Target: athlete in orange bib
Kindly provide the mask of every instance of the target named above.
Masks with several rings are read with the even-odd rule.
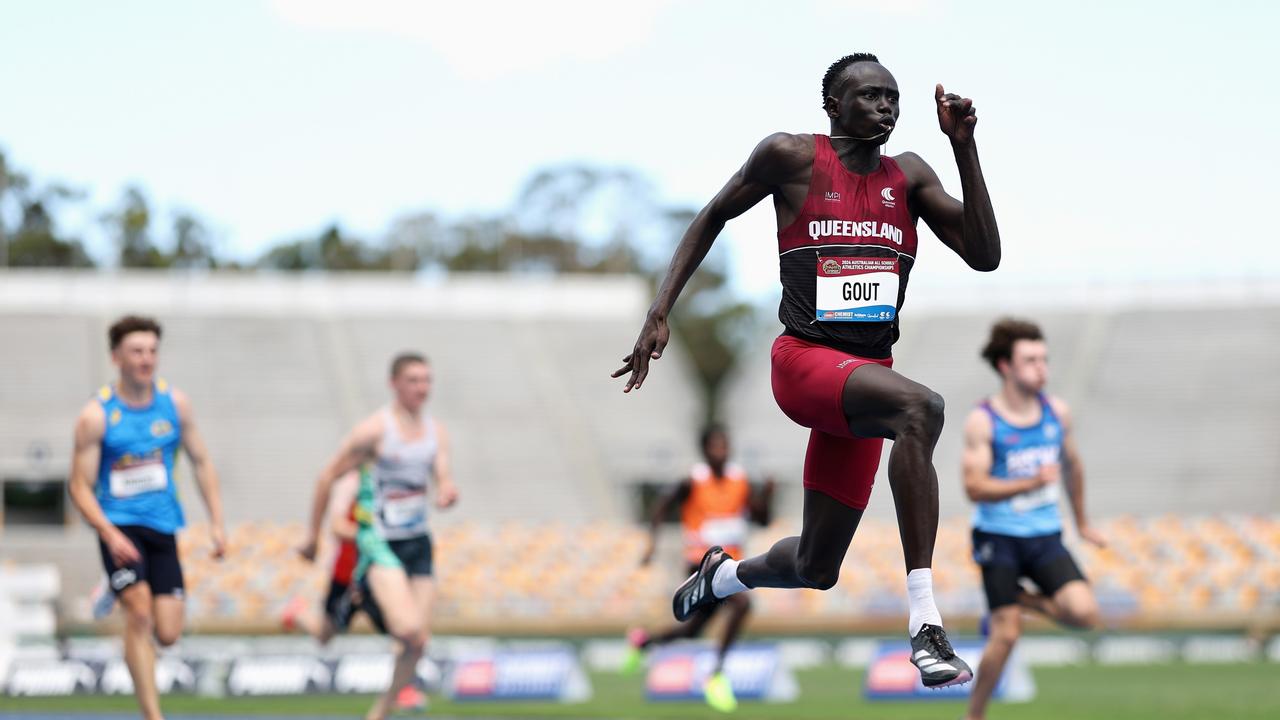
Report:
[[[702,431],[701,445],[704,461],[695,465],[689,474],[657,503],[652,516],[650,542],[641,563],[648,564],[653,558],[659,527],[676,503],[680,503],[686,572],[695,572],[704,554],[713,546],[719,546],[732,555],[740,557],[745,548],[750,520],[767,525],[774,483],[768,478],[758,492],[754,493],[744,469],[729,462],[729,437],[723,426],[713,425]],[[624,664],[624,672],[638,669],[645,649],[678,639],[697,637],[720,607],[728,607],[729,614],[719,648],[716,667],[705,688],[707,702],[718,709],[731,709],[736,703],[727,680],[722,673],[725,658],[740,632],[750,608],[750,601],[746,594],[736,594],[717,604],[700,609],[687,620],[651,637],[643,628],[633,628],[628,634],[631,650]]]

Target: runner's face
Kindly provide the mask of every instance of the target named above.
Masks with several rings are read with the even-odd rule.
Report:
[[[151,384],[154,380],[157,363],[158,345],[159,339],[153,332],[137,331],[125,335],[112,353],[112,360],[119,370],[121,379],[131,385],[142,386]]]
[[[722,433],[713,433],[708,438],[703,450],[705,459],[711,465],[721,466],[726,463],[729,455],[729,444],[727,436]]]
[[[428,364],[414,362],[404,366],[392,381],[392,387],[398,402],[406,409],[412,412],[418,412],[426,401],[430,393],[432,382],[432,371]]]
[[[858,62],[846,69],[841,82],[833,88],[835,103],[829,98],[826,105],[829,116],[835,119],[840,134],[861,138],[881,136],[880,144],[886,143],[895,126],[900,112],[898,87],[891,73],[880,64],[872,62]]]
[[[1041,392],[1047,384],[1048,376],[1048,356],[1046,343],[1041,340],[1016,340],[1013,345],[1010,360],[1007,364],[1006,378],[1020,390],[1029,394]]]

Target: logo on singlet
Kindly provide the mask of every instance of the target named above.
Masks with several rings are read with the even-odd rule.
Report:
[[[825,200],[829,202],[839,202],[841,199],[841,194],[837,191],[825,191]]]
[[[891,187],[886,187],[881,190],[882,203],[885,207],[894,208],[896,199],[893,195]]]

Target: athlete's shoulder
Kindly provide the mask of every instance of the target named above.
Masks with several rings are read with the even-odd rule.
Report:
[[[1060,397],[1052,395],[1045,396],[1047,402],[1060,422],[1064,424],[1069,424],[1071,417],[1071,409],[1069,404]]]
[[[906,178],[909,184],[914,185],[930,181],[937,182],[937,175],[930,165],[920,156],[916,152],[906,151],[891,157]]]
[[[388,412],[384,409],[379,409],[357,422],[350,432],[350,438],[358,445],[377,444],[387,429]]]
[[[993,421],[991,415],[982,403],[972,408],[966,417],[964,425],[964,435],[968,438],[976,440],[989,439],[993,434]]]
[[[745,174],[772,182],[779,182],[810,166],[814,160],[815,146],[814,135],[777,132],[766,137],[757,144],[744,168]]]
[[[75,426],[77,433],[86,433],[99,436],[105,433],[106,425],[106,410],[100,399],[96,397],[84,404],[77,415]]]

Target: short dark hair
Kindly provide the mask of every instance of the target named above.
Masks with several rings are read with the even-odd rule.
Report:
[[[417,364],[430,365],[426,356],[416,352],[408,351],[397,354],[392,361],[390,368],[390,378],[395,379],[406,366],[412,364]]]
[[[990,364],[992,368],[998,371],[998,361],[1003,360],[1011,360],[1013,345],[1020,340],[1028,340],[1039,341],[1045,339],[1039,326],[1032,322],[1014,318],[1002,318],[992,326],[989,338],[980,355]]]
[[[717,435],[721,435],[727,438],[728,434],[727,428],[722,424],[713,422],[708,424],[701,430],[700,437],[700,448],[705,449],[713,436]]]
[[[108,328],[108,335],[111,351],[115,351],[127,334],[135,332],[147,332],[154,333],[158,340],[162,335],[161,325],[152,318],[134,315],[128,315],[119,319]]]
[[[822,102],[825,106],[826,99],[830,94],[836,81],[847,67],[858,62],[872,62],[879,63],[877,56],[873,54],[860,52],[847,55],[832,63],[827,70],[822,81]]]

